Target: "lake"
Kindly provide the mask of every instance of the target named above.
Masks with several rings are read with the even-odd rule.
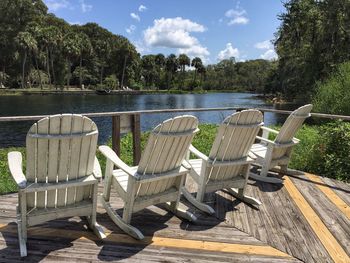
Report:
[[[257,98],[255,94],[241,93],[207,93],[205,94],[158,94],[136,95],[111,95],[107,96],[95,95],[33,95],[11,96],[0,96],[0,116],[44,115],[48,114],[67,113],[82,113],[101,112],[124,111],[154,109],[172,109],[195,108],[227,107],[274,108],[274,107],[265,103],[263,99]],[[25,142],[25,138],[26,134],[33,122],[29,121],[23,122],[0,122],[0,147],[19,146],[23,146]],[[162,114],[153,114],[141,115],[141,126],[142,130],[149,130],[160,122],[168,118],[182,114],[180,113],[166,113]],[[232,112],[228,111],[222,111],[220,112],[189,112],[197,117],[201,123],[219,123]],[[111,118],[93,118],[99,129],[99,143],[105,143],[111,135]],[[286,115],[280,115],[272,113],[265,113],[265,124],[268,125],[280,123],[285,120]],[[278,109],[294,109],[293,105],[284,105]]]

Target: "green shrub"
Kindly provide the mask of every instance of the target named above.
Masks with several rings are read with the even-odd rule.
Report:
[[[339,65],[335,73],[331,75],[331,77],[322,83],[317,83],[317,91],[316,95],[313,100],[314,108],[314,112],[319,112],[331,114],[337,114],[350,115],[350,61]]]

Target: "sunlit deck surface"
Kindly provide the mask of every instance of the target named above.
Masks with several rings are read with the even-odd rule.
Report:
[[[276,185],[251,181],[247,191],[248,194],[262,200],[260,211],[239,201],[222,191],[206,195],[206,202],[216,210],[215,216],[209,216],[192,209],[200,219],[196,225],[181,220],[159,207],[151,207],[136,213],[132,220],[132,224],[140,229],[146,236],[145,241],[137,241],[125,234],[111,221],[103,208],[99,205],[97,221],[105,228],[108,237],[103,241],[99,241],[91,231],[87,231],[84,222],[79,218],[57,220],[38,226],[29,228],[27,245],[28,255],[25,262],[51,261],[82,262],[104,261],[159,262],[350,262],[350,188],[349,184],[309,174],[294,176],[284,176],[285,182],[283,187]],[[20,262],[17,234],[17,226],[15,221],[17,194],[0,195],[0,262]],[[115,208],[121,208],[122,203],[115,195],[113,199]],[[189,204],[184,199],[182,204]],[[191,181],[186,182],[191,187]]]

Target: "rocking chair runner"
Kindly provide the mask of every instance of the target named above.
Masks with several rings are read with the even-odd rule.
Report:
[[[251,151],[256,158],[254,164],[262,167],[261,170],[260,175],[251,173],[250,178],[264,182],[277,183],[283,183],[283,180],[279,178],[267,176],[269,170],[277,166],[281,168],[277,170],[282,173],[288,171],[287,167],[290,160],[291,154],[294,146],[299,143],[299,140],[294,137],[298,130],[300,129],[306,118],[310,116],[312,105],[308,104],[297,109],[291,113],[279,131],[274,130],[267,127],[262,127],[263,133],[261,137],[257,135],[257,139],[261,142],[252,145]],[[269,132],[277,134],[277,135],[274,141],[269,140]]]
[[[136,228],[130,225],[132,213],[136,212],[151,205],[168,202],[165,207],[178,216],[194,222],[197,218],[188,211],[183,211],[178,207],[181,191],[188,169],[182,166],[183,161],[194,136],[198,129],[198,120],[193,116],[186,115],[167,120],[157,126],[151,133],[144,151],[138,166],[130,167],[126,164],[107,146],[100,146],[99,149],[107,159],[103,194],[101,201],[112,220],[124,231],[136,239],[144,239],[143,234]],[[121,217],[117,214],[111,206],[109,202],[110,198],[110,192],[112,187],[115,189],[120,197],[124,202],[123,216]],[[119,169],[113,170],[115,164]]]
[[[184,196],[195,206],[199,209],[210,214],[215,212],[211,207],[203,203],[204,195],[207,192],[212,192],[223,189],[227,189],[232,195],[245,202],[256,205],[261,205],[260,201],[245,195],[244,193],[247,182],[250,165],[254,160],[248,156],[250,148],[260,128],[263,124],[263,117],[261,112],[256,110],[243,110],[245,111],[235,113],[225,119],[218,129],[216,137],[211,149],[209,157],[202,153],[193,146],[190,146],[190,151],[200,159],[192,159],[187,161],[191,168],[190,174],[192,178],[198,186],[197,194],[195,198],[189,193],[187,189],[183,189]]]
[[[77,216],[86,216],[88,220],[88,226],[101,238],[105,237],[103,231],[96,221],[97,188],[98,180],[101,176],[101,170],[97,158],[95,157],[98,133],[95,123],[88,118],[80,115],[63,114],[47,117],[40,120],[31,127],[26,137],[26,176],[22,170],[22,156],[20,152],[9,152],[8,157],[10,171],[19,188],[19,205],[17,209],[17,218],[20,252],[22,257],[27,255],[26,243],[27,239],[27,227],[37,225],[57,218]]]

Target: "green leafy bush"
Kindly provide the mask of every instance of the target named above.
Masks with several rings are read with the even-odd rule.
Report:
[[[316,95],[313,100],[314,107],[314,111],[319,112],[331,114],[337,114],[350,115],[350,61],[339,65],[335,73],[331,75],[331,77],[325,81],[317,84],[317,91]]]

